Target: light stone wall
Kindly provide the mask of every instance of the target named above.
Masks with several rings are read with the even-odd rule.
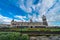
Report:
[[[39,26],[43,26],[43,23],[41,22],[18,22],[14,21],[16,22],[11,22],[11,24],[0,24],[0,27],[12,27],[23,26],[30,26],[28,27],[34,26],[32,27]]]
[[[41,22],[14,22],[14,25],[17,26],[42,26],[44,24]],[[12,24],[11,23],[11,25],[12,25]]]

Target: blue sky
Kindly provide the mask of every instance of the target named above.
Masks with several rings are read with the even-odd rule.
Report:
[[[28,22],[31,17],[33,21],[34,22],[42,22],[42,17],[41,19],[42,15],[45,15],[47,19],[49,25],[58,26],[60,26],[60,0],[0,0],[0,23],[5,23],[9,24],[10,23],[12,19],[16,19],[14,20],[20,22],[18,21],[22,22],[20,21]]]

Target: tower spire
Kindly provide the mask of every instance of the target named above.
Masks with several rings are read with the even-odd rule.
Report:
[[[10,22],[14,22],[14,18],[13,20]]]
[[[32,17],[30,17],[30,22],[34,22],[32,20]]]
[[[43,24],[44,25],[48,26],[47,19],[46,21],[46,16],[44,15],[42,16]]]
[[[14,24],[14,18],[11,22],[11,24]]]

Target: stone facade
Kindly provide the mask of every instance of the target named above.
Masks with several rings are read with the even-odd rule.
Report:
[[[46,16],[45,18],[44,14],[42,18],[43,22],[33,22],[31,18],[30,21],[31,22],[17,22],[13,20],[11,22],[11,26],[14,27],[15,26],[16,27],[27,26],[31,28],[33,27],[34,28],[36,26],[48,26],[46,19]]]

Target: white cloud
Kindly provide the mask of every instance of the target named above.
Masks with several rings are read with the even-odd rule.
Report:
[[[3,24],[10,24],[10,23],[12,19],[8,17],[6,17],[2,15],[0,15],[0,23]]]
[[[41,0],[39,0],[38,4],[34,5],[33,2],[35,0],[19,0],[19,2],[20,8],[29,13],[30,12],[31,14],[32,10],[31,8],[32,6],[33,10],[37,11],[37,9],[39,13],[40,12],[42,14],[46,14],[47,10],[51,7],[52,7],[52,4],[53,6],[56,2],[56,0],[42,0],[42,3],[41,1],[40,3]]]
[[[22,20],[14,19],[15,20],[13,21],[22,22]]]
[[[26,16],[22,16],[16,15],[15,18],[20,18],[21,19],[26,18]]]
[[[42,22],[42,18],[39,14],[37,17],[35,13],[33,16],[29,15],[28,14],[29,21],[31,18],[33,22]]]
[[[56,2],[55,0],[43,0],[42,4],[41,5],[41,9],[39,11],[41,15],[46,15],[47,12],[49,8],[53,6]]]
[[[59,22],[60,24],[60,7],[59,3],[56,3],[54,7],[54,8],[47,12],[49,13],[46,14],[48,20],[49,22],[50,20],[49,25],[60,25]]]
[[[26,22],[25,18],[28,18],[26,16],[22,16],[16,15],[15,18],[19,18],[20,19],[20,23],[21,21]],[[16,19],[16,21],[17,21],[17,20]]]
[[[31,7],[31,4],[32,4],[32,0],[27,0],[26,2],[24,2],[25,0],[19,0],[18,2],[19,2],[20,8],[22,8],[23,10],[27,12],[31,12],[32,11],[30,7]],[[30,2],[28,3],[28,2]],[[24,4],[25,3],[25,4]]]

